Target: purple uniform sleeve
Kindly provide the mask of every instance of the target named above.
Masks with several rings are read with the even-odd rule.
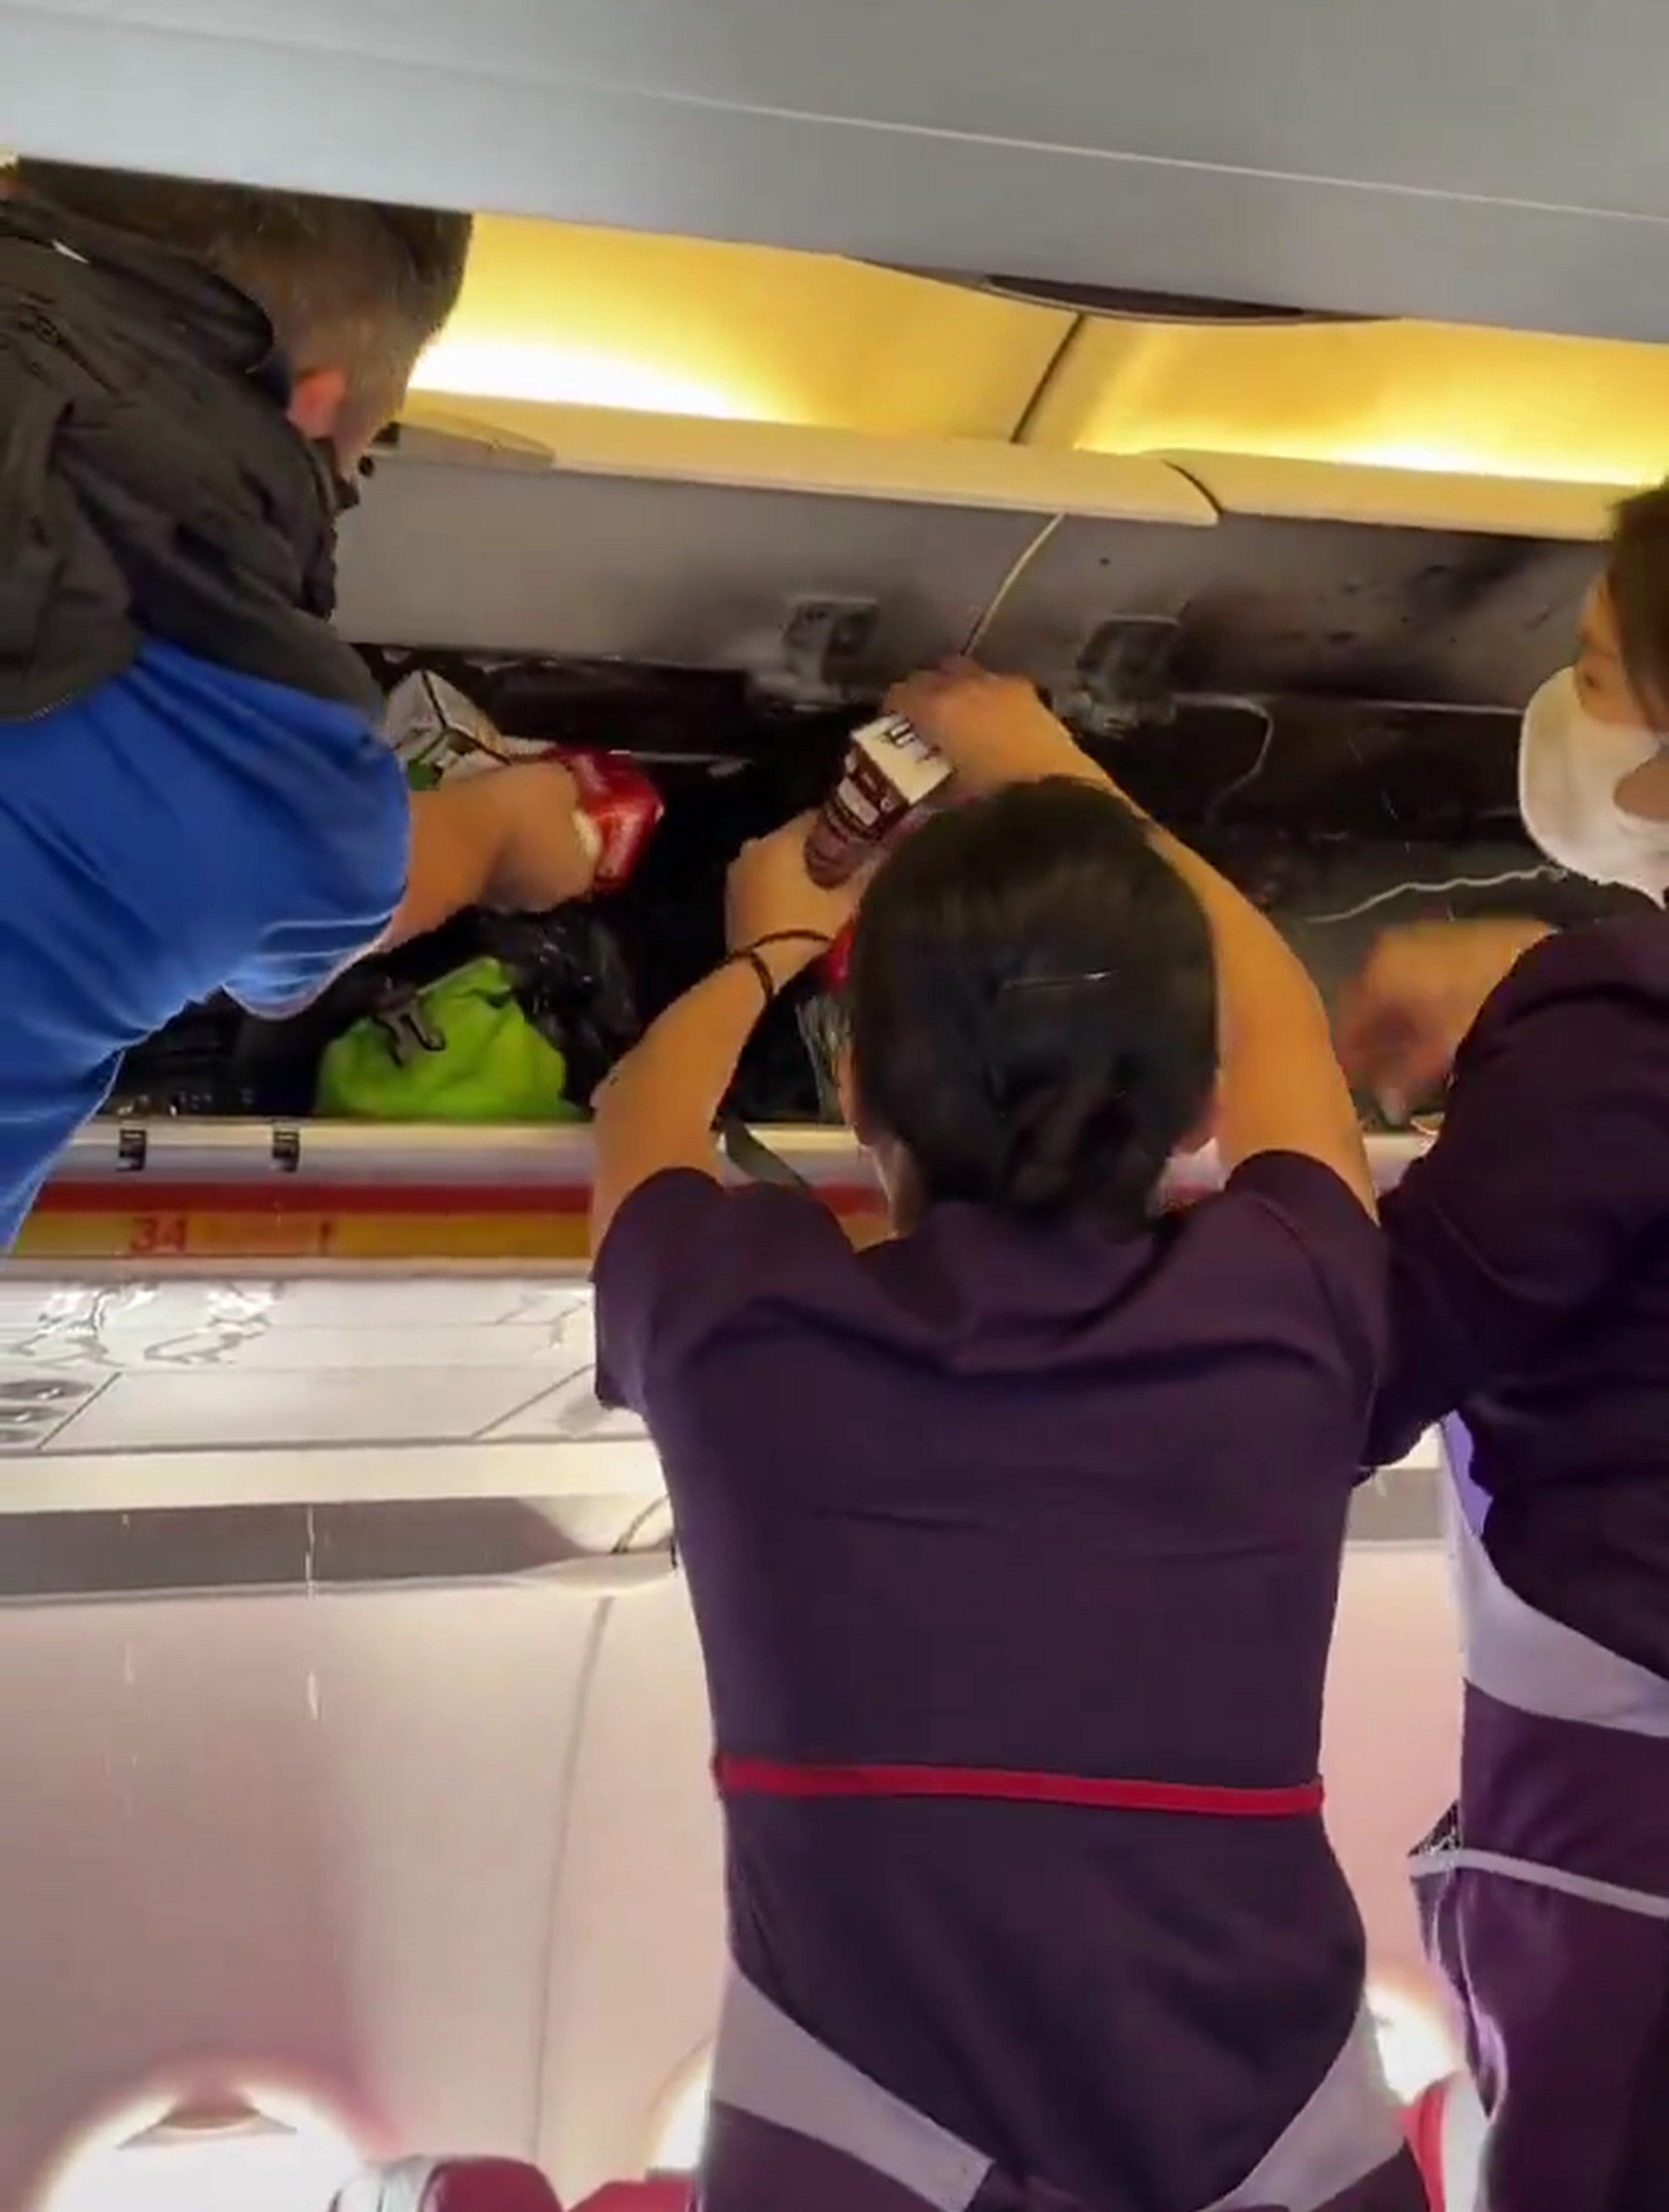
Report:
[[[1402,1455],[1426,1427],[1482,1391],[1522,1376],[1560,1330],[1607,1295],[1641,1238],[1660,1234],[1669,1210],[1669,922],[1655,916],[1600,924],[1550,940],[1526,957],[1488,1004],[1459,1056],[1440,1136],[1382,1207],[1391,1266],[1392,1350],[1370,1441],[1380,1462]]]
[[[654,1176],[631,1194],[617,1212],[593,1261],[598,1395],[609,1405],[628,1407],[647,1418],[658,1377],[671,1371],[708,1336],[755,1301],[803,1297],[830,1266],[853,1267],[856,1257],[834,1217],[812,1196],[765,1184],[731,1190],[697,1170],[675,1168]]]
[[[1383,1369],[1387,1329],[1385,1247],[1380,1231],[1363,1206],[1337,1174],[1316,1159],[1298,1153],[1271,1152],[1253,1156],[1229,1176],[1224,1198],[1253,1203],[1281,1231],[1298,1256],[1313,1291],[1321,1328],[1334,1347],[1342,1376],[1366,1424]]]

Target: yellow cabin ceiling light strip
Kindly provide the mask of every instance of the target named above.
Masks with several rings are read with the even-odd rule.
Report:
[[[1669,348],[1411,322],[1252,329],[1101,325],[1085,331],[1036,415],[1035,441],[1107,453],[1194,451],[1449,474],[1634,489],[1669,473]]]
[[[465,327],[444,336],[425,356],[411,381],[414,396],[482,397],[519,404],[567,404],[719,420],[773,420],[774,410],[740,376],[708,382],[610,349],[494,334],[476,335]]]
[[[1100,321],[1075,331],[1070,313],[822,255],[489,216],[480,219],[463,297],[454,320],[419,363],[412,391],[431,398],[603,407],[637,413],[864,431],[879,436],[1009,441],[1023,422],[1027,444],[1117,455],[1196,453],[1629,489],[1669,475],[1669,347],[1413,322],[1235,328]]]
[[[819,255],[525,221],[484,218],[458,317],[418,367],[419,394],[856,430],[879,436],[1006,442],[1025,418],[1028,444],[1120,454],[1185,451],[1621,488],[1657,480],[1669,469],[1669,348],[1410,322],[1234,329],[1106,322],[1084,325],[1050,375],[1072,319],[1060,312]]]
[[[422,394],[583,405],[864,431],[883,435],[1008,441],[1071,323],[1071,317],[831,257],[502,218],[481,219],[459,310],[419,366],[413,389]]]

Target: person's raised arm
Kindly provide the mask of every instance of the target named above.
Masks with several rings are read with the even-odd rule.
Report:
[[[1216,1139],[1225,1174],[1258,1153],[1281,1151],[1309,1156],[1332,1170],[1372,1215],[1376,1203],[1351,1095],[1334,1054],[1326,1014],[1315,984],[1271,922],[1208,862],[1143,815],[1106,772],[1084,754],[1026,682],[997,677],[961,663],[913,678],[896,688],[888,702],[950,760],[958,793],[969,797],[1012,783],[1064,775],[1108,787],[1146,822],[1154,848],[1193,890],[1207,918],[1214,942],[1219,1004],[1219,1071]]]
[[[726,934],[731,955],[721,966],[664,1012],[600,1088],[595,1102],[591,1243],[595,1254],[621,1205],[641,1185],[668,1169],[686,1168],[718,1178],[713,1127],[748,1039],[776,995],[828,950],[856,909],[864,877],[829,891],[813,885],[803,861],[809,814],[745,848],[731,868],[727,888]]]
[[[376,949],[385,949],[434,930],[468,907],[481,905],[503,911],[542,912],[587,896],[596,872],[595,855],[582,830],[574,776],[561,763],[530,760],[411,794],[410,857],[405,895]]]
[[[1553,933],[1549,925],[1524,917],[1490,916],[1466,921],[1434,921],[1405,925],[1383,933],[1340,998],[1336,1021],[1337,1049],[1348,1079],[1369,1089],[1393,1122],[1434,1093],[1447,1078],[1457,1051],[1485,1003],[1522,955]]]
[[[1564,933],[1521,963],[1489,1002],[1460,1050],[1437,1139],[1386,1200],[1384,1226],[1391,1275],[1392,1348],[1374,1419],[1375,1450],[1387,1457],[1401,1455],[1423,1428],[1476,1397],[1533,1376],[1549,1346],[1589,1325],[1669,1218],[1669,970],[1654,940],[1662,923],[1607,922]]]

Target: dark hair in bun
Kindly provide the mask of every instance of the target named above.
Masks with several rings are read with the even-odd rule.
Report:
[[[865,1113],[908,1151],[926,1204],[962,1200],[1039,1218],[1090,1217],[1118,1231],[1135,1231],[1150,1215],[1157,1183],[1174,1150],[1198,1125],[1209,1103],[1217,1068],[1215,969],[1208,923],[1193,893],[1152,848],[1143,824],[1112,793],[1087,783],[1059,780],[1013,787],[929,820],[889,857],[865,898],[853,944],[847,1006],[855,1081]]]

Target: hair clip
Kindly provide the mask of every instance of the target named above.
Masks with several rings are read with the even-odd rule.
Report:
[[[1059,975],[1024,976],[1008,979],[998,986],[998,996],[1022,992],[1068,990],[1088,985],[1104,983],[1117,980],[1118,970],[1108,969]]]

